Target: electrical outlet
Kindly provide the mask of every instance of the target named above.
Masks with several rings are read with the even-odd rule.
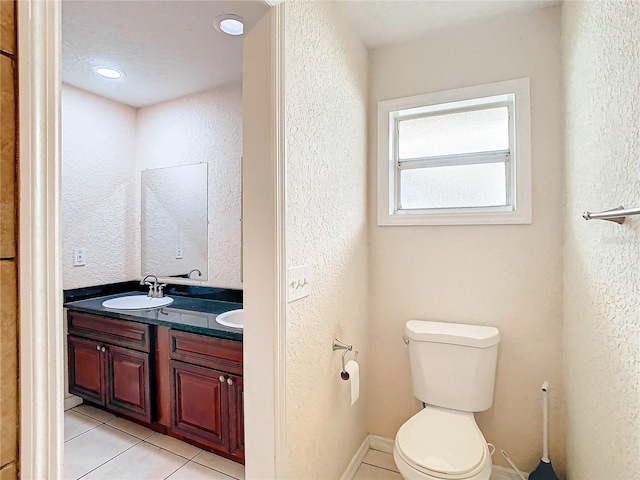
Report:
[[[183,257],[183,250],[182,246],[176,246],[175,251],[175,258],[178,259],[182,259]]]
[[[86,264],[86,250],[82,249],[74,249],[73,254],[74,252],[74,258],[73,265],[76,266],[85,266]]]
[[[307,265],[287,268],[287,294],[288,302],[290,303],[294,301],[307,296],[311,294],[311,266]]]

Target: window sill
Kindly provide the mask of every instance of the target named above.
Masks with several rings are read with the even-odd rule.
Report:
[[[532,224],[532,219],[531,210],[526,211],[510,211],[506,212],[502,211],[470,213],[436,213],[422,214],[412,213],[386,214],[379,214],[378,219],[378,226],[423,226],[446,225],[454,226],[465,225],[497,225],[502,224],[507,225],[528,224]]]

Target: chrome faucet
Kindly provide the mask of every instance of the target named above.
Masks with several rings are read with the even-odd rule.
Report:
[[[167,284],[159,284],[156,275],[146,275],[139,285],[149,285],[149,292],[147,296],[151,298],[163,298],[163,289]],[[150,277],[154,279],[153,282],[146,280]]]
[[[187,278],[191,278],[191,274],[195,272],[199,273],[198,274],[198,277],[201,277],[202,275],[201,271],[198,269],[193,269],[188,273]]]

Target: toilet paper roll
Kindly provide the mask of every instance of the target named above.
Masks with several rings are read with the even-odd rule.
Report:
[[[345,370],[349,373],[349,377],[351,396],[351,406],[359,399],[359,364],[353,360],[349,360],[345,366]]]

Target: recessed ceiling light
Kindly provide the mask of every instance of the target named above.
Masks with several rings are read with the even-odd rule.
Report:
[[[118,79],[122,77],[123,73],[115,69],[108,67],[93,67],[93,71],[98,75],[110,79]]]
[[[241,17],[237,15],[232,14],[228,14],[217,17],[214,23],[217,29],[218,29],[224,33],[235,36],[242,35],[244,30],[244,25]]]

